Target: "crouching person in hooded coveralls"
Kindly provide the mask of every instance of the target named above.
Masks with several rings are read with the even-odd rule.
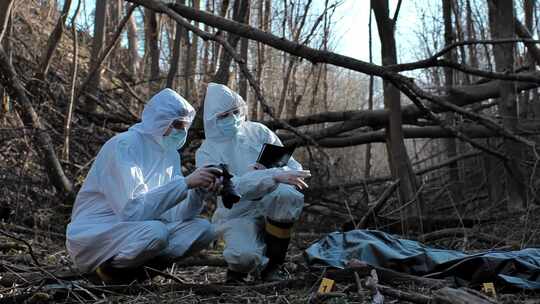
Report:
[[[297,189],[308,188],[303,179],[310,176],[309,171],[303,170],[301,165],[291,157],[287,165],[280,168],[266,168],[256,162],[264,143],[283,146],[276,134],[260,123],[246,121],[247,106],[241,96],[231,90],[225,85],[210,83],[207,88],[204,104],[204,130],[206,139],[196,153],[196,165],[201,168],[214,164],[226,164],[234,176],[233,180],[237,191],[242,196],[241,200],[230,209],[226,208],[219,197],[218,207],[212,219],[218,233],[223,237],[225,244],[223,255],[228,265],[227,278],[228,283],[243,282],[248,273],[259,275],[266,281],[285,279],[281,266],[285,260],[293,224],[300,217],[305,197]]]
[[[189,127],[195,115],[195,110],[186,100],[172,90],[166,89],[152,97],[143,110],[142,121],[107,141],[98,154],[76,198],[66,236],[67,249],[74,263],[82,273],[95,271],[105,283],[130,281],[142,275],[143,265],[164,269],[168,262],[192,254],[208,246],[214,239],[215,233],[209,221],[200,217],[205,196],[210,192],[216,191],[221,185],[218,177],[220,170],[215,168],[200,168],[186,177],[182,176],[180,156],[177,150],[184,145]]]

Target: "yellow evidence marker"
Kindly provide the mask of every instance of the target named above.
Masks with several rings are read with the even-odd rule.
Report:
[[[335,281],[331,279],[325,278],[323,278],[319,287],[318,292],[321,293],[327,293],[331,292],[334,286]]]
[[[487,295],[492,297],[496,297],[496,291],[493,283],[491,282],[486,282],[488,283],[483,283],[482,286],[481,290]]]

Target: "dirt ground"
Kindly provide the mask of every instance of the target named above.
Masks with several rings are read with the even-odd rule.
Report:
[[[163,272],[165,273],[143,283],[133,283],[129,285],[102,285],[91,283],[87,278],[77,275],[67,255],[64,245],[64,239],[61,233],[28,228],[24,226],[2,223],[2,231],[7,231],[9,235],[0,235],[1,272],[0,277],[0,303],[210,303],[372,303],[372,293],[365,287],[358,291],[357,284],[354,278],[338,279],[333,292],[324,296],[316,293],[322,277],[327,275],[328,269],[307,267],[303,257],[303,251],[312,243],[325,235],[325,231],[317,231],[309,225],[297,226],[288,256],[286,267],[291,276],[287,281],[270,283],[258,281],[251,278],[247,285],[228,286],[224,284],[226,268],[220,255],[219,244],[186,261],[181,261]],[[524,215],[500,221],[490,228],[487,224],[484,229],[494,231],[499,235],[511,233],[517,241],[518,236],[536,234],[540,221],[527,225],[519,224],[525,219]],[[498,303],[540,303],[540,294],[528,293],[497,294]],[[412,282],[388,285],[392,289],[430,297],[436,292],[436,288],[427,288]],[[433,244],[460,248],[464,247],[464,239],[448,238]],[[470,251],[480,250],[483,244],[474,241],[471,236],[467,246]],[[384,303],[409,303],[402,299],[386,295]],[[518,233],[519,227],[526,227],[531,233]],[[32,247],[32,253],[40,266],[37,266],[29,251],[28,246]],[[535,218],[529,214],[528,223]],[[386,282],[379,283],[386,286]],[[331,230],[336,227],[327,227]]]

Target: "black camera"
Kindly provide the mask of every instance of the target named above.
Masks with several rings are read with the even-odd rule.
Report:
[[[235,190],[235,187],[232,181],[233,175],[229,172],[227,164],[220,164],[218,165],[210,165],[207,167],[212,167],[220,169],[222,172],[222,189],[219,194],[222,198],[223,205],[228,209],[231,209],[235,203],[236,203],[241,199],[241,195]]]

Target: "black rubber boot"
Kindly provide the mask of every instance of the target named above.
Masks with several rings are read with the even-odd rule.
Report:
[[[246,273],[237,272],[229,269],[227,269],[226,278],[226,284],[242,284],[246,282],[246,279],[248,274]]]
[[[279,269],[279,268],[285,261],[287,251],[290,241],[290,239],[293,223],[285,223],[277,222],[268,218],[266,219],[265,232],[266,256],[268,257],[269,261],[265,269],[261,273],[262,280],[276,280],[278,276],[274,276]]]
[[[96,274],[103,283],[110,284],[128,284],[134,281],[141,282],[160,274],[152,269],[155,269],[159,271],[165,270],[170,264],[170,259],[162,257],[155,257],[141,266],[130,268],[119,268],[111,266],[111,259],[99,266],[96,270]]]

